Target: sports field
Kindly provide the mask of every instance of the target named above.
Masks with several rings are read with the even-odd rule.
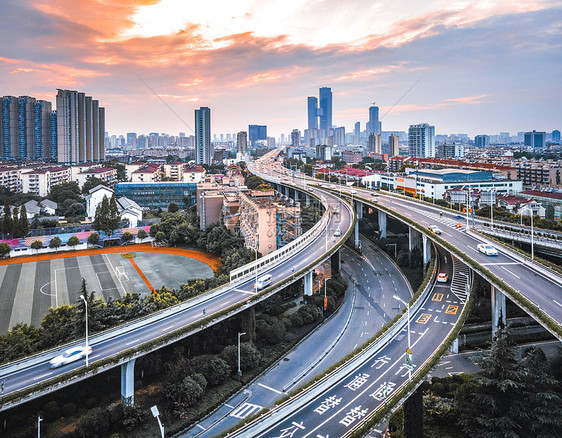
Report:
[[[193,278],[205,278],[213,276],[217,265],[217,258],[209,254],[190,250],[171,248],[153,248],[149,245],[134,245],[125,247],[120,247],[15,258],[0,261],[0,334],[4,334],[15,325],[19,323],[28,323],[38,326],[43,316],[49,308],[77,302],[83,277],[86,281],[88,290],[93,291],[104,300],[121,297],[130,292],[136,292],[142,295],[150,294],[151,289],[163,287],[176,288]]]

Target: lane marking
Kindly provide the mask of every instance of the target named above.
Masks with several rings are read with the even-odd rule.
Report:
[[[520,277],[519,276],[515,274],[511,271],[503,266],[500,267],[518,279],[520,279]]]
[[[553,302],[562,307],[562,304],[561,304],[557,301],[553,299]]]
[[[125,344],[125,345],[129,346],[127,345],[131,345],[137,343],[142,339],[138,338],[130,342]]]
[[[280,395],[284,394],[280,391],[270,387],[261,383],[258,383],[258,385],[262,387]]]
[[[53,374],[53,372],[52,372],[45,374],[37,377],[33,379],[34,381],[42,379]]]
[[[196,425],[203,430],[206,430],[206,428],[199,424]]]

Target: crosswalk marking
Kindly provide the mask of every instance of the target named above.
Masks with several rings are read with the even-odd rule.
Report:
[[[261,406],[249,403],[243,403],[240,407],[233,411],[230,415],[232,417],[243,419],[252,414],[258,411],[263,408]]]

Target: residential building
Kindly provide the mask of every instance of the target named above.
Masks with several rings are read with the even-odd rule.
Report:
[[[498,196],[498,205],[513,214],[528,216],[537,216],[544,218],[546,209],[541,204],[541,203],[532,198],[524,198],[508,195]]]
[[[399,138],[396,134],[391,134],[389,137],[389,157],[393,157],[399,155]]]
[[[200,183],[205,179],[206,173],[205,169],[199,165],[191,165],[184,168],[183,175],[183,181],[191,183]]]
[[[247,152],[248,138],[248,134],[246,131],[242,131],[237,134],[237,149],[238,153],[242,154],[246,154]]]
[[[106,197],[109,202],[113,196],[116,196],[116,202],[118,207],[121,220],[127,220],[130,227],[137,227],[139,222],[142,221],[143,215],[143,209],[134,201],[123,196],[117,196],[113,190],[102,185],[98,185],[90,190],[86,198],[86,213],[89,220],[93,222],[98,207]]]
[[[481,148],[482,148],[486,147],[490,145],[490,136],[488,135],[477,135],[475,138],[475,146]]]
[[[98,167],[96,166],[85,170],[77,174],[73,180],[78,183],[79,187],[83,187],[84,184],[89,180],[94,177],[98,179],[105,184],[111,187],[115,185],[117,181],[117,169],[113,168],[105,167]]]
[[[127,182],[125,183],[117,183],[115,187],[115,193],[119,196],[125,196],[129,199],[135,202],[142,208],[147,208],[155,210],[159,208],[166,210],[170,202],[175,202],[181,208],[185,208],[195,204],[196,200],[196,183],[182,182]]]
[[[20,176],[20,170],[15,167],[0,167],[0,186],[4,187],[8,190],[14,193],[20,193],[22,190],[22,182]]]
[[[132,174],[137,170],[147,165],[147,163],[143,161],[135,161],[131,163],[124,163],[125,171],[125,175],[126,181],[132,181]]]
[[[382,138],[380,134],[376,133],[371,133],[369,134],[368,143],[368,151],[369,153],[380,154],[382,153]]]
[[[332,146],[324,145],[317,145],[316,148],[316,157],[318,160],[325,161],[331,161],[332,157],[333,150]]]
[[[195,120],[196,146],[195,150],[196,154],[196,163],[210,165],[212,160],[211,129],[211,119],[210,108],[206,107],[201,107],[195,111]]]
[[[308,130],[318,130],[318,99],[312,96],[307,98],[307,106],[308,122],[307,127],[308,125]]]
[[[454,142],[455,143],[445,143],[437,146],[436,149],[437,149],[436,154],[438,158],[449,159],[460,158],[464,158],[464,146],[462,143],[458,143]]]
[[[337,127],[333,129],[333,145],[336,146],[345,146],[346,144],[346,135],[345,128],[346,127],[342,126],[341,127]]]
[[[45,167],[47,168],[27,169],[22,169],[20,174],[22,182],[22,192],[34,194],[43,197],[47,196],[50,192],[52,186],[63,183],[70,182],[70,168],[64,167]]]
[[[544,192],[536,190],[525,190],[517,194],[517,196],[534,199],[540,202],[540,203],[545,209],[545,217],[553,220],[562,221],[562,193],[556,192]]]
[[[540,147],[546,147],[546,132],[538,132],[534,130],[531,132],[525,132],[524,137],[524,145],[535,148]]]
[[[551,139],[552,143],[559,144],[561,143],[561,132],[558,130],[553,130],[551,135]]]
[[[361,162],[363,158],[362,152],[358,151],[342,151],[341,156],[342,161],[343,161],[348,164],[356,164]]]
[[[294,129],[291,133],[291,145],[294,147],[299,147],[300,145],[300,132],[298,129]]]
[[[145,166],[136,170],[132,174],[131,182],[135,183],[138,182],[157,182],[162,180],[163,173],[161,164],[152,163]]]
[[[184,170],[186,163],[179,161],[173,161],[163,165],[164,171],[164,177],[170,179],[174,181],[183,181]]]
[[[423,122],[422,124],[410,125],[408,135],[409,151],[409,155],[413,157],[431,158],[435,157],[435,127]]]
[[[102,161],[105,156],[104,142],[105,122],[105,109],[99,106],[99,102],[81,92],[70,90],[59,89],[56,97],[57,109],[57,154],[58,162],[62,164],[74,164],[87,161]]]

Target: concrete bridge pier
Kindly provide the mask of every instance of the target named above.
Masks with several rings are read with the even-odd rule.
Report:
[[[356,201],[356,209],[358,221],[360,219],[363,219],[363,203]]]
[[[354,245],[356,250],[360,250],[360,246],[359,229],[359,221],[356,221],[354,229]]]
[[[305,203],[308,208],[310,205],[310,195],[306,194],[305,195]]]
[[[255,305],[241,312],[240,320],[241,332],[245,332],[248,337],[253,341],[256,339],[256,332]]]
[[[418,248],[421,246],[422,240],[422,234],[416,230],[411,227],[409,227],[409,251],[413,251],[415,249],[413,248]]]
[[[313,292],[313,270],[307,272],[304,277],[304,295],[307,296],[312,296]]]
[[[127,362],[122,364],[121,365],[121,393],[122,401],[131,405],[134,405],[134,367],[136,359],[132,359]]]
[[[294,197],[295,203],[299,202],[299,194],[298,190],[294,190]]]
[[[422,238],[423,242],[423,263],[425,267],[428,264],[431,259],[431,243],[425,234],[424,234]]]
[[[492,332],[493,339],[498,329],[506,326],[506,321],[507,317],[506,312],[506,298],[505,294],[501,291],[496,289],[494,285],[491,285],[491,290]]]
[[[341,256],[340,251],[336,251],[330,258],[331,262],[331,268],[332,272],[336,273],[340,273],[341,267]]]
[[[459,350],[459,337],[455,338],[450,348],[450,352],[454,354],[458,354]]]
[[[380,210],[378,210],[378,221],[380,234],[380,238],[386,238],[387,236],[387,213]]]

